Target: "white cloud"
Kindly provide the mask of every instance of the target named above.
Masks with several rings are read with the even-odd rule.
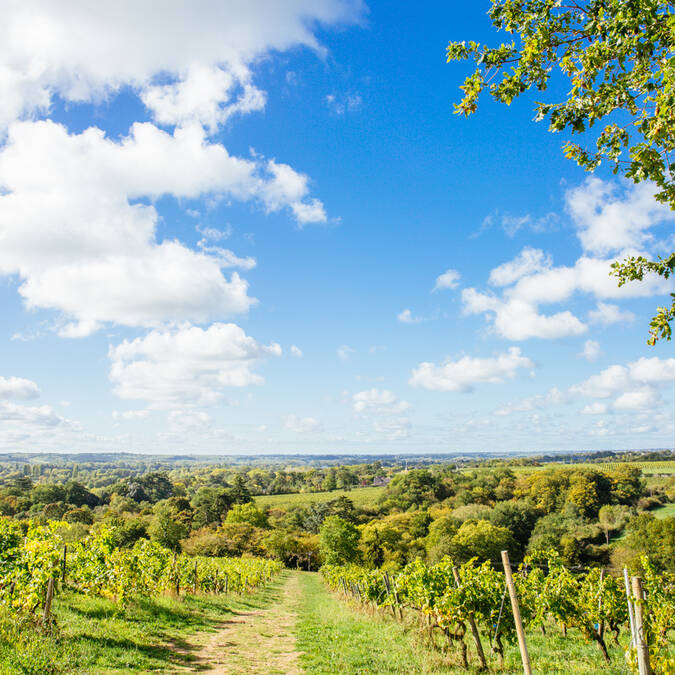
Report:
[[[654,184],[647,182],[632,184],[627,181],[615,182],[606,182],[596,177],[589,177],[582,185],[567,192],[566,197],[567,208],[578,229],[578,236],[585,251],[600,255],[644,248],[653,242],[653,235],[647,231],[658,224],[675,220],[675,215],[667,206],[656,201],[653,196],[659,190]]]
[[[148,417],[151,412],[147,409],[138,410],[118,411],[116,410],[112,412],[112,416],[114,420],[133,420],[144,419]]]
[[[599,402],[594,402],[586,405],[580,412],[581,414],[588,415],[594,415],[605,414],[608,408],[606,404]]]
[[[402,323],[410,324],[414,324],[422,322],[424,320],[420,317],[414,317],[412,314],[410,309],[405,309],[397,315],[397,320]]]
[[[317,420],[311,417],[301,418],[294,414],[286,416],[284,423],[285,428],[296,433],[301,434],[315,433],[323,430],[323,425]]]
[[[11,376],[7,378],[0,376],[0,399],[16,399],[27,400],[39,397],[40,393],[38,385],[34,382],[27,379]]]
[[[272,50],[282,51],[299,44],[321,50],[313,31],[317,21],[326,25],[357,22],[365,9],[359,0],[287,0],[282,3],[271,0],[221,3],[216,0],[196,0],[188,6],[179,0],[97,4],[81,0],[62,5],[45,0],[24,0],[0,4],[0,98],[3,102],[0,118],[0,128],[20,116],[48,110],[54,94],[73,102],[100,100],[127,86],[137,91],[161,123],[174,124],[193,119],[210,126],[221,123],[234,112],[260,109],[265,97],[251,83],[250,64]],[[155,84],[160,75],[166,84]]]
[[[460,276],[461,276],[459,272],[453,269],[448,269],[447,271],[437,277],[433,291],[437,291],[447,289],[454,289],[458,287]]]
[[[20,405],[10,402],[0,402],[0,421],[17,425],[24,428],[33,429],[50,429],[58,427],[72,427],[76,426],[74,423],[58,415],[51,406],[46,405],[40,406],[30,406]]]
[[[465,356],[456,360],[447,359],[440,365],[427,362],[422,363],[412,371],[409,383],[412,386],[433,390],[460,392],[471,392],[475,384],[486,383],[500,383],[507,379],[515,378],[518,370],[523,368],[531,369],[535,366],[530,359],[521,355],[520,349],[512,346],[508,351],[500,354],[495,357],[483,358]]]
[[[554,387],[543,395],[537,395],[521,399],[518,401],[502,406],[494,411],[494,414],[498,416],[506,416],[516,412],[526,412],[541,409],[549,406],[567,403],[570,399],[568,394]]]
[[[301,349],[295,345],[290,346],[290,352],[293,357],[299,358],[303,356],[303,353]]]
[[[620,288],[609,274],[611,261],[581,256],[573,266],[548,266],[548,259],[543,252],[535,249],[524,249],[516,259],[493,270],[491,280],[494,284],[504,283],[505,287],[501,295],[481,292],[472,287],[462,291],[463,309],[466,314],[487,314],[497,334],[510,340],[522,340],[535,337],[548,339],[580,335],[587,331],[587,326],[568,309],[548,315],[540,313],[539,306],[543,304],[559,303],[570,299],[575,292],[587,293],[599,299],[644,297],[666,292],[672,285],[656,275]]]
[[[223,398],[223,389],[230,387],[242,387],[263,382],[262,377],[251,370],[262,358],[281,355],[281,348],[276,344],[265,346],[245,334],[241,328],[233,324],[215,323],[207,329],[186,325],[171,331],[154,330],[145,336],[110,347],[109,356],[111,361],[110,378],[115,386],[114,393],[122,399],[147,401],[150,408],[182,408],[215,404]]]
[[[337,354],[340,359],[344,361],[347,361],[355,350],[347,345],[341,345],[337,350]]]
[[[346,94],[330,94],[324,97],[324,101],[334,114],[343,115],[347,112],[353,112],[362,107],[363,100],[360,94],[356,93],[350,93]]]
[[[511,284],[526,276],[551,269],[553,262],[551,256],[544,253],[543,251],[526,246],[516,258],[493,269],[490,274],[489,279],[490,284],[496,286],[506,286]]]
[[[399,440],[407,437],[411,424],[407,414],[410,409],[410,404],[406,401],[400,400],[392,391],[374,388],[355,393],[352,398],[352,407],[354,414],[364,420],[370,420],[373,433],[384,437],[388,440]]]
[[[613,403],[613,409],[623,411],[637,411],[650,410],[661,404],[661,396],[655,388],[650,386],[646,386],[639,389],[621,394]]]
[[[579,355],[589,361],[595,361],[598,357],[600,353],[600,346],[598,342],[591,340],[586,340],[584,344],[583,348]]]
[[[388,415],[401,413],[406,411],[411,407],[408,402],[398,400],[397,396],[390,390],[381,390],[373,388],[359,392],[353,395],[353,409],[355,413],[363,414],[361,413]]]
[[[0,249],[0,275],[18,275],[22,282],[19,289],[28,307],[58,310],[74,321],[61,330],[64,337],[84,336],[107,321],[129,326],[154,326],[173,321],[204,322],[247,311],[255,300],[247,295],[248,284],[236,273],[227,278],[221,269],[235,265],[250,269],[256,262],[216,247],[195,251],[174,240],[156,240],[158,214],[154,206],[136,201],[141,198],[157,199],[165,194],[189,198],[207,194],[219,194],[242,200],[258,199],[267,211],[297,206],[307,193],[307,178],[274,161],[244,160],[231,156],[222,145],[208,143],[199,128],[179,129],[170,135],[149,124],[134,124],[130,135],[119,142],[106,138],[101,131],[91,128],[80,134],[69,134],[62,126],[49,122],[14,124],[0,156],[0,230],[4,244]]]
[[[610,303],[598,302],[596,309],[589,312],[588,316],[589,322],[598,323],[605,325],[609,325],[617,323],[626,323],[635,320],[635,315],[629,311],[621,310],[619,306]]]
[[[499,226],[508,237],[514,237],[521,229],[527,229],[535,233],[542,233],[555,229],[558,223],[558,216],[554,213],[549,213],[541,217],[537,218],[529,214],[518,216],[510,214],[502,213],[498,210],[496,210],[484,218],[480,230],[478,234],[495,226]]]

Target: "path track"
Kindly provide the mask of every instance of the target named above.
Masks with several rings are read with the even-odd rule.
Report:
[[[270,605],[262,609],[252,609],[248,611],[237,611],[220,625],[215,633],[202,633],[192,654],[195,664],[191,672],[208,673],[223,675],[247,673],[254,675],[270,675],[274,674],[299,675],[302,671],[298,663],[299,653],[296,648],[294,630],[297,617],[297,600],[299,595],[298,574],[288,574],[283,585],[277,589]]]

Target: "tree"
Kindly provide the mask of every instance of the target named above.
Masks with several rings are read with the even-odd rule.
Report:
[[[226,523],[247,523],[255,527],[262,528],[269,528],[268,516],[265,512],[260,510],[252,503],[235,504],[227,514]]]
[[[598,519],[604,531],[607,545],[609,545],[609,532],[621,529],[628,521],[630,517],[630,512],[629,508],[623,505],[605,505],[598,511]]]
[[[482,560],[489,560],[498,561],[502,550],[514,551],[516,543],[512,534],[507,528],[496,526],[484,520],[464,521],[453,537],[451,543],[454,555],[464,561],[476,556]]]
[[[454,111],[467,116],[475,112],[480,94],[487,89],[495,100],[508,105],[518,96],[531,89],[544,92],[557,69],[570,81],[567,98],[558,102],[540,102],[535,105],[537,121],[548,119],[550,131],[582,134],[599,123],[604,126],[594,134],[595,149],[587,149],[574,142],[564,143],[564,155],[591,172],[605,160],[612,165],[614,173],[621,173],[635,182],[652,181],[657,189],[656,199],[675,209],[675,177],[671,155],[675,148],[675,67],[672,56],[675,49],[672,2],[665,0],[576,0],[564,3],[559,0],[491,0],[490,18],[497,29],[515,35],[518,39],[493,48],[474,42],[450,42],[447,51],[447,61],[473,59],[478,67],[460,86],[465,95]],[[675,272],[675,253],[653,260],[632,256],[611,266],[620,286],[653,273],[668,278]],[[652,345],[660,338],[671,340],[671,322],[675,317],[675,294],[671,294],[671,307],[660,307],[651,322],[648,343]]]
[[[329,516],[324,522],[320,531],[320,551],[325,564],[343,564],[357,561],[359,557],[358,545],[360,536],[358,529],[351,523],[344,520],[338,516]]]
[[[234,484],[230,491],[232,503],[237,504],[244,504],[252,501],[252,498],[250,490],[243,475],[237,474],[234,479]]]

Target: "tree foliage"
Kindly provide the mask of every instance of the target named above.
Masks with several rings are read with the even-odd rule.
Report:
[[[536,121],[548,120],[550,131],[583,134],[593,129],[591,145],[567,141],[563,152],[589,172],[607,161],[615,171],[636,182],[651,181],[656,187],[656,199],[675,209],[675,177],[672,166],[672,153],[675,148],[675,19],[672,2],[665,0],[493,0],[489,15],[496,29],[514,36],[513,40],[492,48],[476,42],[450,42],[447,51],[447,61],[473,59],[477,67],[461,86],[465,96],[455,108],[456,113],[469,115],[476,111],[480,95],[487,90],[496,101],[509,105],[515,98],[529,90],[546,91],[553,77],[561,75],[570,82],[565,100],[535,103]],[[614,263],[611,268],[620,286],[653,273],[668,279],[675,270],[675,253],[652,260],[639,256]],[[671,322],[675,317],[675,293],[669,306],[660,307],[652,320],[648,342],[653,345],[659,338],[672,339]]]

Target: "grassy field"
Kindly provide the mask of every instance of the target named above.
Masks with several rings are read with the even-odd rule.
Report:
[[[231,675],[245,673],[252,675],[347,674],[424,674],[477,672],[472,642],[468,638],[470,671],[461,668],[457,646],[449,650],[440,633],[435,637],[437,649],[432,649],[417,612],[407,611],[403,622],[395,621],[388,612],[370,610],[329,592],[317,573],[285,571],[274,583],[255,593],[241,597],[164,597],[140,600],[121,611],[109,600],[90,598],[70,592],[56,595],[54,607],[58,625],[52,636],[26,624],[20,626],[6,614],[0,614],[0,671],[1,675],[74,673],[104,675],[146,673],[197,673],[207,671]],[[585,643],[573,629],[564,639],[558,628],[549,624],[546,637],[537,630],[528,631],[528,644],[534,672],[556,675],[603,673],[610,675],[627,674],[621,648],[608,644],[613,663],[605,665],[596,646]],[[504,669],[491,664],[491,673],[522,673],[517,646],[511,645],[506,648]],[[483,636],[484,649],[489,653],[489,637]]]
[[[27,624],[19,624],[6,613],[0,614],[0,671],[1,675],[26,674],[45,675],[53,673],[83,673],[110,674],[160,672],[183,672],[199,667],[196,645],[191,642],[195,634],[213,632],[226,619],[240,613],[267,606],[274,591],[274,586],[243,597],[214,596],[161,597],[150,599],[140,599],[121,610],[111,601],[68,591],[55,597],[53,608],[56,620],[56,630],[50,635]]]
[[[575,463],[548,463],[537,466],[515,466],[509,467],[515,474],[526,474],[549,469],[567,469],[572,470],[581,468],[594,469],[605,471],[611,471],[623,465],[633,466],[641,469],[643,474],[647,476],[658,474],[675,474],[675,460],[664,460],[666,461],[642,462],[629,462]],[[494,470],[494,467],[480,467],[476,468],[468,468],[463,470],[464,472],[479,471],[489,472]]]
[[[307,506],[314,503],[329,501],[337,498],[341,496],[345,496],[352,500],[356,506],[365,506],[374,504],[383,492],[384,487],[362,487],[349,490],[338,490],[326,492],[306,493],[298,493],[274,495],[256,496],[254,501],[259,507],[286,508],[297,506]]]
[[[661,519],[671,517],[675,517],[675,503],[671,503],[659,508],[652,511],[652,513],[656,518]]]

